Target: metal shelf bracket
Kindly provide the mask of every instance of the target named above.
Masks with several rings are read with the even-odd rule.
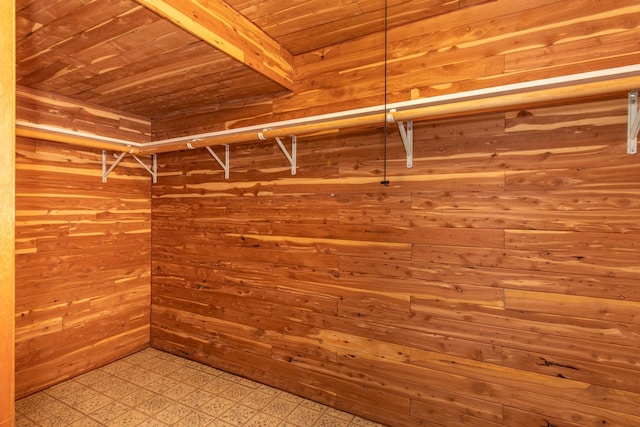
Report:
[[[127,153],[123,152],[119,154],[114,153],[115,160],[111,166],[107,169],[107,154],[106,150],[102,150],[102,182],[106,184],[108,175],[112,172],[123,159]],[[157,154],[151,154],[152,166],[150,167],[148,166],[141,160],[135,155],[132,154],[132,156],[143,168],[149,172],[152,177],[153,183],[157,183]]]
[[[398,121],[397,123],[401,138],[406,152],[407,162],[407,168],[412,168],[413,164],[413,120],[407,120],[406,127],[402,121]],[[396,110],[395,109],[390,111],[387,115],[387,123],[395,123],[395,119],[393,114]]]
[[[225,161],[223,162],[213,150],[211,147],[207,146],[205,147],[207,150],[222,168],[224,172],[225,179],[229,179],[229,146],[230,145],[226,144],[224,145],[225,149]]]
[[[297,144],[297,140],[296,135],[291,135],[292,140],[291,147],[291,152],[288,151],[281,139],[281,138],[276,136],[275,139],[278,145],[285,156],[291,165],[291,175],[296,175]],[[259,132],[258,133],[258,139],[262,141],[266,141],[267,139],[264,134],[265,132],[273,130],[270,128],[266,128]]]
[[[276,142],[291,165],[291,175],[296,175],[296,169],[297,147],[297,139],[295,135],[292,135],[291,138],[292,138],[291,147],[291,152],[289,152],[282,141],[280,137],[275,137]]]
[[[152,164],[150,168],[135,155],[131,156],[152,176],[152,181],[154,184],[157,183],[157,155],[152,153],[151,158]]]
[[[406,124],[406,131],[404,125],[402,121],[398,121],[398,125],[402,141],[406,151],[407,161],[407,168],[412,168],[413,164],[413,120],[408,120]]]
[[[636,154],[637,150],[638,134],[640,130],[640,114],[638,104],[638,91],[630,91],[628,98],[628,127],[627,150],[627,154]]]

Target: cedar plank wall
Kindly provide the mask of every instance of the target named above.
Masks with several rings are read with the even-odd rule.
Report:
[[[21,397],[149,346],[150,288],[150,177],[135,161],[126,159],[113,171],[104,185],[101,181],[102,163],[100,151],[18,137],[16,151],[16,396]],[[148,140],[150,129],[149,122],[136,117],[120,117],[116,113],[60,97],[50,98],[41,93],[20,88],[18,92],[18,119],[94,132],[114,137]],[[109,165],[114,159],[109,154]]]
[[[640,6],[636,0],[601,1],[595,0],[512,0],[483,2],[464,1],[471,7],[389,30],[388,36],[387,99],[389,103],[583,72],[636,64],[640,34]],[[155,120],[152,127],[154,140],[250,125],[383,104],[384,74],[383,36],[379,34],[295,56],[296,86],[292,94],[269,100],[243,100],[226,105],[217,105],[196,114],[192,111]]]
[[[396,130],[390,129],[388,156],[389,187],[382,186],[382,139],[380,131],[348,132],[298,140],[298,174],[292,177],[284,156],[269,142],[231,148],[231,179],[227,182],[215,162],[203,149],[160,156],[161,176],[152,190],[152,345],[394,426],[640,426],[639,283],[640,194],[638,157],[626,154],[626,99],[617,99],[572,106],[534,109],[434,123],[416,123],[414,168],[407,170]],[[493,2],[463,10],[449,18],[435,18],[393,32],[393,55],[407,58],[391,66],[391,101],[511,82],[527,77],[531,79],[635,63],[640,37],[637,2],[523,2]],[[372,40],[360,40],[297,58],[299,67],[326,68],[322,78],[311,80],[300,74],[299,91],[289,98],[215,113],[216,123],[203,116],[153,123],[160,136],[223,128],[244,114],[257,113],[248,123],[380,103],[375,94],[379,67],[370,70],[358,61],[375,62],[376,52],[364,49]],[[428,47],[428,55],[410,55]]]

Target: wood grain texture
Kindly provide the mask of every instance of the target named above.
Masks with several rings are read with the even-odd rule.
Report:
[[[237,11],[221,0],[209,0],[205,6],[196,1],[156,0],[136,0],[141,4],[160,15],[214,47],[220,50],[249,68],[274,81],[290,91],[293,87],[293,56],[282,46],[268,35],[264,30],[247,19]]]
[[[99,153],[21,138],[17,150],[16,321],[18,394],[26,394],[148,345],[170,351],[392,426],[531,426],[640,425],[638,378],[640,333],[637,310],[640,299],[637,238],[640,207],[637,158],[626,154],[626,100],[621,97],[574,105],[536,108],[416,124],[414,166],[409,170],[397,130],[389,125],[385,153],[380,130],[340,130],[299,140],[297,176],[291,177],[288,161],[271,141],[232,147],[230,181],[204,149],[160,155],[160,181],[150,189],[148,176],[136,163],[125,161],[105,186],[99,183]],[[142,138],[163,138],[381,104],[385,82],[391,102],[637,63],[638,1],[421,1],[448,13],[409,17],[412,1],[392,4],[402,25],[389,29],[388,82],[383,81],[384,61],[381,32],[307,51],[314,42],[297,38],[295,93],[264,99],[275,92],[197,42],[128,1],[113,1],[102,17],[92,2],[70,1],[58,10],[50,0],[21,2],[17,28],[25,55],[18,61],[22,80],[42,89],[149,116],[145,120],[107,108],[87,109],[53,95],[34,105],[42,93],[27,89],[17,112],[27,120]],[[257,21],[264,17],[254,1],[235,2]],[[361,15],[369,19],[381,10],[374,2],[360,1]],[[313,15],[304,13],[290,28],[299,35]],[[351,15],[355,2],[337,2],[332,9]],[[135,19],[153,40],[151,44],[129,25]],[[210,65],[237,87],[224,87]],[[289,6],[301,10],[317,3],[310,0]],[[331,28],[325,27],[318,46],[331,37]],[[380,185],[385,169],[391,184]]]
[[[398,135],[388,137],[388,187],[380,185],[383,166],[379,131],[350,132],[309,139],[299,146],[299,173],[293,178],[277,147],[265,148],[265,144],[232,147],[232,179],[225,181],[205,151],[161,155],[162,175],[153,189],[152,345],[391,425],[482,426],[545,425],[633,425],[640,422],[637,349],[640,339],[637,315],[640,271],[636,266],[640,194],[635,183],[638,172],[636,157],[626,155],[626,102],[622,99],[565,107],[540,108],[461,120],[416,125],[414,167],[408,170]]]
[[[16,396],[21,397],[102,365],[147,346],[149,341],[150,272],[150,178],[133,159],[125,159],[112,173],[104,185],[101,181],[101,152],[69,150],[67,146],[22,138],[18,138],[16,153],[16,289],[15,312],[16,338]]]
[[[207,106],[236,99],[283,92],[282,86],[254,71],[229,56],[132,0],[109,0],[101,3],[71,0],[62,5],[48,0],[38,0],[17,7],[17,81],[23,86],[72,97],[79,101],[89,102],[150,118],[174,113],[182,110]],[[265,59],[266,66],[273,64]]]
[[[385,38],[381,31],[295,54],[294,65],[297,80],[294,93],[251,102],[232,101],[228,106],[217,105],[213,116],[211,109],[159,119],[154,125],[154,139],[223,128],[230,128],[378,105],[388,102],[398,102],[615,67],[635,64],[640,27],[638,17],[640,6],[633,0],[616,2],[539,0],[534,2],[497,0],[488,2],[396,2],[389,9],[413,8],[424,3],[426,10],[398,15],[407,18],[388,28],[385,71]],[[236,0],[235,5],[258,21],[266,13],[253,2]],[[353,2],[340,3],[334,7],[346,9],[353,6]],[[246,115],[238,117],[239,106],[250,109]],[[367,2],[372,13],[381,13],[372,2]],[[309,0],[299,5],[312,7],[315,2]],[[306,39],[299,39],[298,44],[306,43]],[[298,15],[300,20],[311,18]]]
[[[14,426],[15,375],[14,371],[15,359],[15,325],[14,320],[15,284],[15,155],[15,103],[16,99],[15,86],[15,47],[14,30],[15,3],[5,2],[0,9],[0,19],[3,23],[0,29],[0,171],[1,175],[0,180],[0,427],[10,427]]]
[[[17,104],[16,109],[17,119],[24,122],[56,127],[84,133],[136,142],[149,142],[151,133],[151,121],[144,117],[131,114],[124,114],[119,111],[107,108],[97,104],[86,103],[64,96],[18,86],[17,91]]]

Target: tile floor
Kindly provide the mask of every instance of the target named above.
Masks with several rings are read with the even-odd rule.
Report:
[[[150,348],[20,400],[16,401],[16,427],[45,426],[54,427],[133,426],[196,426],[227,427],[235,426],[268,427],[357,427],[382,425],[319,404],[267,386],[170,354]]]

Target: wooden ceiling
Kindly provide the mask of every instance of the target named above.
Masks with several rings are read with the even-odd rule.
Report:
[[[158,118],[232,101],[271,97],[291,91],[296,84],[293,58],[297,55],[384,30],[386,0],[137,0],[16,0],[17,85],[66,96],[149,118]],[[392,27],[459,8],[460,0],[387,0],[387,26]]]

